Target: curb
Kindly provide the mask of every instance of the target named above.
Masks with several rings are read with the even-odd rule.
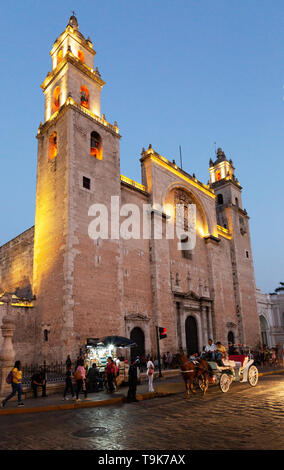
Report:
[[[48,406],[29,408],[23,408],[1,409],[0,412],[0,416],[7,415],[15,415],[31,413],[38,413],[43,412],[65,410],[69,410],[83,408],[93,408],[98,407],[109,406],[121,403],[127,403],[126,396],[114,398],[104,400],[94,401],[87,401],[65,404],[48,405]],[[181,393],[179,392],[147,392],[141,394],[137,393],[136,397],[138,401],[142,401],[150,399],[157,398],[165,397],[171,395]],[[259,377],[272,375],[275,374],[284,373],[284,368],[279,370],[263,372],[259,373]]]
[[[14,415],[32,413],[38,413],[43,412],[65,410],[69,410],[83,408],[93,408],[97,407],[110,406],[116,404],[123,403],[127,403],[126,396],[122,397],[104,400],[94,401],[87,401],[79,403],[62,404],[50,405],[41,407],[33,408],[20,408],[4,409],[0,410],[0,416],[5,415]],[[147,392],[149,393],[139,394],[136,395],[137,401],[141,401],[170,395],[173,393],[163,392]]]
[[[280,369],[280,370],[269,371],[260,373],[259,374],[258,373],[259,377],[271,375],[275,374],[284,373],[284,369]]]

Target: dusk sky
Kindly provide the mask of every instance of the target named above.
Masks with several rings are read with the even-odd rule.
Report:
[[[179,165],[179,144],[182,148],[183,169],[206,184],[209,178],[208,164],[210,158],[215,159],[215,147],[222,147],[228,158],[233,160],[236,175],[243,189],[243,206],[248,211],[255,269],[256,284],[264,293],[272,292],[284,278],[284,216],[283,181],[284,177],[283,136],[284,81],[283,66],[284,20],[284,0],[161,0],[47,1],[26,1],[1,2],[0,19],[0,37],[2,49],[1,72],[1,204],[0,246],[34,225],[37,148],[37,129],[44,116],[44,97],[40,86],[51,67],[50,51],[54,42],[65,29],[73,10],[78,20],[80,32],[86,37],[90,36],[96,50],[95,63],[106,83],[102,93],[102,110],[110,124],[117,120],[121,136],[121,173],[141,183],[139,158],[143,147],[147,148],[150,143],[156,151],[170,160],[175,159]]]

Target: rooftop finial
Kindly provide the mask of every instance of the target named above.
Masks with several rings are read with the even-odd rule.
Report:
[[[70,17],[68,25],[69,25],[75,29],[78,29],[78,22],[74,11],[72,11],[72,16]]]

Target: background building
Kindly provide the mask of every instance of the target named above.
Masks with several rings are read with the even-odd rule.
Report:
[[[284,293],[281,293],[281,291],[270,294],[265,294],[260,291],[260,289],[257,289],[257,305],[260,323],[262,344],[266,344],[270,348],[275,346],[278,344],[282,345],[281,351],[284,346]]]

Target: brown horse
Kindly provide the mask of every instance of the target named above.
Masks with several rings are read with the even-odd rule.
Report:
[[[207,362],[203,359],[199,358],[193,362],[188,359],[184,354],[179,353],[175,356],[174,360],[179,364],[186,389],[186,396],[188,399],[190,395],[190,391],[195,394],[194,385],[195,380],[199,382],[199,385],[204,394],[204,396],[208,388],[209,378],[209,366]]]

